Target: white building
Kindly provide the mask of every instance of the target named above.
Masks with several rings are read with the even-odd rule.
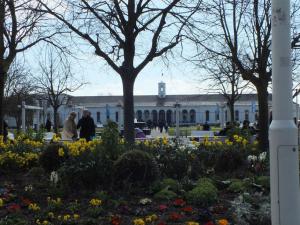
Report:
[[[180,112],[180,123],[188,125],[191,124],[202,124],[207,121],[210,124],[224,123],[229,120],[230,115],[228,107],[226,105],[226,100],[221,94],[205,94],[183,95],[166,95],[166,84],[161,81],[158,85],[158,95],[140,95],[134,96],[134,106],[135,116],[138,121],[146,121],[150,120],[154,123],[158,123],[161,119],[171,125],[175,123],[175,104],[178,103]],[[123,96],[72,96],[67,106],[62,106],[59,111],[60,117],[60,123],[62,124],[65,119],[72,110],[78,113],[78,118],[80,118],[82,109],[88,109],[91,113],[96,123],[106,124],[107,120],[111,120],[121,124],[123,123]],[[256,121],[258,116],[258,109],[257,94],[243,94],[235,104],[235,120],[240,122],[246,119],[252,122]],[[269,109],[271,106],[271,95],[269,98]]]

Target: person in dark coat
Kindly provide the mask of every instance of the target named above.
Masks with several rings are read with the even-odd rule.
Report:
[[[95,135],[95,124],[93,119],[91,116],[89,111],[85,110],[84,109],[82,118],[78,121],[77,128],[78,129],[80,129],[80,138],[84,138],[88,141],[91,141],[92,139]]]
[[[210,130],[210,126],[207,121],[203,124],[203,130],[205,131],[209,131]]]
[[[47,132],[50,132],[51,130],[52,123],[51,122],[49,118],[48,118],[46,122],[45,129],[46,127]]]

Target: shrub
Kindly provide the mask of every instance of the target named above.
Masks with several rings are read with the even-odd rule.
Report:
[[[155,181],[158,176],[158,170],[157,165],[155,161],[151,155],[145,152],[138,150],[131,150],[120,156],[120,158],[113,164],[113,170],[114,176],[113,174],[115,184],[134,183],[136,184],[147,185]]]
[[[229,149],[225,151],[220,151],[217,153],[217,158],[215,167],[215,171],[218,172],[234,172],[238,170],[240,172],[247,168],[247,162],[246,160],[247,156],[246,152],[234,147],[231,148],[233,149]]]
[[[60,156],[59,153],[59,149],[63,149],[64,153],[65,152],[64,147],[62,144],[58,143],[50,143],[50,144],[46,146],[42,153],[40,157],[40,162],[41,166],[45,169],[45,171],[49,172],[57,170],[65,160],[66,158],[66,156]]]
[[[162,180],[160,186],[161,184],[161,188],[168,188],[168,189],[176,192],[180,189],[180,185],[179,185],[178,181],[175,180],[171,178],[166,178]]]
[[[203,181],[199,180],[196,187],[190,191],[186,193],[186,198],[189,202],[200,205],[206,206],[214,202],[217,198],[217,189],[209,180],[205,179]]]
[[[174,192],[170,190],[167,189],[169,188],[164,188],[164,189],[160,191],[154,195],[154,198],[158,200],[168,200],[175,199],[177,196],[178,195]]]
[[[101,147],[97,147],[94,151],[87,151],[83,153],[76,157],[72,157],[67,161],[63,165],[58,171],[60,179],[63,183],[63,186],[68,187],[74,190],[77,190],[81,188],[93,189],[100,185],[107,187],[111,184],[113,161],[105,154],[105,150]]]
[[[227,189],[227,190],[231,192],[236,193],[244,192],[246,189],[247,188],[246,185],[243,181],[239,180],[233,180],[232,182]]]
[[[256,183],[259,185],[261,185],[265,188],[269,190],[270,188],[270,177],[268,176],[261,176],[256,178]]]

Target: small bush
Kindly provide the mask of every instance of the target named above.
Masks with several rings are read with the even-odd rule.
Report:
[[[167,189],[169,188],[165,188],[154,195],[154,198],[158,200],[171,200],[176,198],[177,196],[178,195],[174,192],[170,190]]]
[[[67,158],[64,156],[59,156],[59,150],[60,148],[64,149],[63,145],[59,143],[52,143],[48,145],[47,145],[43,151],[40,157],[40,162],[41,166],[45,169],[46,172],[49,172],[57,170],[65,160]]]
[[[239,180],[236,180],[232,181],[232,182],[227,189],[229,191],[235,193],[240,193],[245,191],[247,187],[246,186],[246,185],[243,181]]]
[[[256,182],[258,185],[261,185],[265,188],[269,190],[270,188],[270,177],[268,176],[259,176],[261,177],[257,177]]]
[[[219,153],[215,153],[217,154],[217,158],[215,167],[215,171],[223,173],[223,172],[228,173],[228,172],[231,173],[237,171],[241,172],[242,170],[247,168],[246,153],[245,151],[241,151],[241,149],[232,148],[232,149],[225,151],[220,151]]]
[[[175,180],[170,178],[166,178],[162,180],[160,186],[161,184],[161,188],[168,188],[168,189],[173,191],[176,192],[180,189],[180,185],[179,185],[178,181]]]
[[[188,192],[187,191],[186,198],[189,202],[199,205],[201,205],[206,206],[214,202],[217,198],[217,188],[208,180],[206,179],[202,181],[200,180],[195,188]]]
[[[131,150],[121,155],[119,159],[114,163],[113,170],[114,176],[113,174],[115,184],[119,185],[126,183],[133,183],[137,184],[146,185],[150,184],[155,181],[158,176],[158,169],[155,161],[151,155],[145,152],[138,150]]]

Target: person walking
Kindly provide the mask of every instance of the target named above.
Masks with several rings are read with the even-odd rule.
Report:
[[[62,139],[65,140],[76,140],[78,138],[78,134],[77,132],[75,120],[76,116],[76,112],[71,112],[66,120],[65,120],[62,133]]]
[[[78,129],[80,129],[80,138],[83,138],[87,140],[85,141],[91,141],[92,139],[95,135],[95,124],[93,118],[91,117],[91,113],[87,110],[85,110],[84,109],[82,118],[78,121],[77,128]]]
[[[49,118],[48,117],[46,123],[45,127],[47,132],[50,132],[51,130],[52,123],[51,122]]]

